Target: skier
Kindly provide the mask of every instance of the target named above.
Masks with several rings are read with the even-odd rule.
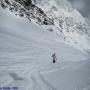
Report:
[[[55,63],[57,59],[55,52],[53,53],[55,54],[52,54],[53,63]]]

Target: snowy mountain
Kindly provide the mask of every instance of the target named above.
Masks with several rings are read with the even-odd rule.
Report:
[[[48,0],[49,1],[45,4],[43,0],[42,2],[38,0],[39,2],[35,1],[37,2],[32,1],[32,2],[31,9],[26,9],[29,7],[25,7],[26,1],[25,3],[21,2],[20,3],[13,0],[1,0],[0,3],[0,55],[0,89],[3,90],[8,89],[13,90],[11,89],[20,90],[90,90],[90,53],[87,54],[81,51],[66,44],[64,43],[68,41],[66,40],[74,42],[74,40],[78,42],[79,43],[77,44],[74,43],[73,42],[73,46],[80,46],[78,44],[81,44],[83,46],[80,48],[88,49],[90,45],[86,43],[88,36],[88,31],[87,26],[85,20],[80,14],[77,10],[69,9],[65,9],[67,5],[63,0],[61,6],[57,4],[55,4],[58,10],[59,11],[51,10],[52,6],[54,2],[53,0],[52,1]],[[55,51],[57,59],[56,63],[52,63],[52,55]],[[50,2],[52,2],[50,7],[48,7],[49,5],[46,4]],[[41,3],[42,3],[46,5],[48,5],[43,8]],[[38,16],[42,20],[38,21],[37,21]],[[69,40],[68,36],[72,37],[74,38]],[[78,30],[77,26],[80,25],[79,29]],[[32,4],[35,5],[33,8]],[[69,7],[71,8],[71,4]],[[74,32],[71,31],[74,30]],[[7,9],[2,9],[5,8]],[[49,12],[50,9],[51,11]],[[66,31],[69,30],[68,32]],[[71,44],[70,42],[68,43]],[[86,47],[84,46],[87,45]]]
[[[56,27],[54,31],[59,30],[63,35],[63,37],[65,41],[71,43],[69,44],[73,43],[72,44],[80,47],[85,49],[89,48],[89,43],[90,41],[88,41],[89,34],[88,36],[89,30],[89,25],[88,25],[86,20],[77,10],[72,8],[71,4],[66,0],[35,0],[35,4],[39,7],[42,8],[42,9],[49,17],[53,19],[55,26]]]
[[[73,9],[70,3],[66,0],[34,0],[30,1],[32,0],[26,0],[31,2],[30,3],[29,7],[27,3],[26,5],[24,0],[2,0],[1,2],[0,0],[0,5],[4,8],[10,8],[8,9],[16,14],[14,15],[21,15],[19,16],[28,18],[28,20],[33,22],[42,27],[45,29],[46,28],[47,30],[55,32],[59,37],[63,39],[63,41],[64,41],[72,46],[77,47],[77,48],[82,50],[86,50],[90,49],[89,44],[90,46],[90,43],[89,38],[90,40],[88,33],[89,28],[85,18],[75,9]]]
[[[29,21],[33,20],[35,22],[39,24],[43,24],[41,25],[45,24],[48,25],[46,24],[50,25],[53,25],[53,20],[52,20],[48,17],[47,16],[42,10],[42,9],[38,7],[31,3],[30,4],[29,6],[25,6],[24,2],[21,0],[22,1],[14,0],[2,0],[1,2],[0,0],[2,8],[8,8],[10,11],[15,13],[15,15],[19,15],[19,16],[28,18]]]

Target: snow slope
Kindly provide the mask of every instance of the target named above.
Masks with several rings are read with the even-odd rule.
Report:
[[[60,40],[56,33],[53,33],[45,30],[33,24],[24,18],[18,17],[15,16],[14,13],[12,13],[7,10],[2,10],[0,7],[0,87],[18,87],[19,90],[90,90],[90,75],[89,77],[90,71],[90,66],[89,55],[87,58],[87,55],[78,50],[67,45]],[[57,59],[58,57],[57,63],[54,64],[53,65],[51,56],[55,51],[56,53]]]
[[[62,37],[63,42],[64,42],[70,45],[71,46],[72,46],[79,49],[80,50],[84,51],[88,51],[90,48],[90,36],[89,31],[90,27],[88,26],[86,18],[83,17],[76,9],[72,8],[71,4],[66,0],[31,0],[33,1],[30,5],[30,7],[25,7],[24,3],[21,3],[24,1],[12,0],[2,0],[0,1],[0,5],[3,9],[7,8],[16,15],[18,16],[18,15],[22,17],[25,17],[30,21],[38,26],[40,26],[47,30],[51,31],[57,34],[60,38],[61,39]]]
[[[60,37],[61,34],[63,34],[64,41],[69,44],[73,46],[78,48],[79,49],[87,50],[90,49],[90,39],[89,41],[90,37],[88,34],[89,32],[90,27],[89,29],[86,19],[86,18],[83,17],[78,10],[74,9],[68,1],[69,0],[33,0],[31,1],[35,1],[35,5],[36,5],[41,8],[42,8],[42,9],[47,15],[48,16],[53,19],[56,28],[54,29],[52,28],[55,32],[60,31],[57,33]]]

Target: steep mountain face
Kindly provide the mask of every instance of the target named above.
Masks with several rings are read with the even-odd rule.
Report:
[[[51,19],[46,15],[42,9],[38,7],[33,4],[32,3],[30,0],[27,0],[27,2],[24,2],[24,0],[2,0],[1,2],[0,0],[0,5],[3,6],[1,7],[5,9],[6,8],[10,8],[8,9],[12,12],[15,12],[15,15],[19,15],[19,16],[28,18],[31,22],[32,20],[37,23],[41,25],[41,24],[44,25],[42,24],[49,25],[53,25],[54,24],[52,19]]]
[[[54,23],[54,27],[49,27],[50,32],[52,30],[56,32],[57,32],[57,35],[58,33],[60,37],[61,35],[64,40],[65,41],[70,44],[75,45],[75,47],[77,47],[85,49],[89,48],[90,41],[89,40],[89,33],[88,35],[89,31],[88,32],[89,28],[85,18],[79,13],[76,9],[72,8],[71,4],[66,0],[33,0],[32,2],[37,6],[41,8],[42,8],[42,9],[47,15],[48,16],[53,19]]]
[[[89,30],[88,25],[85,19],[77,10],[72,8],[71,4],[66,0],[2,0],[1,2],[0,0],[0,5],[4,8],[9,8],[10,11],[15,12],[16,15],[21,15],[19,16],[24,17],[29,18],[27,19],[33,22],[33,23],[37,23],[37,25],[39,25],[45,29],[49,29],[47,30],[52,31],[56,33],[57,33],[57,35],[65,41],[65,42],[75,46],[76,47],[81,48],[87,50],[85,49],[89,49],[89,43],[90,45],[89,41],[88,28]]]
[[[57,37],[56,33],[52,33],[39,27],[36,25],[31,23],[25,18],[17,17],[12,13],[7,10],[8,9],[4,10],[1,7],[0,9],[0,86],[2,90],[9,89],[8,87],[10,87],[10,90],[15,90],[12,86],[17,87],[18,90],[90,90],[89,83],[90,85],[90,75],[89,77],[90,69],[90,59],[87,58],[90,58],[85,56],[88,56],[78,50],[74,48],[70,47],[64,43],[58,41],[60,40],[61,41],[59,37]],[[55,64],[52,63],[52,55],[55,50],[56,54],[57,60]]]

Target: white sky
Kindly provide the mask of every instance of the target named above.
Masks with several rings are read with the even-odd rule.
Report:
[[[83,16],[88,17],[90,17],[90,0],[68,0],[71,1],[73,7],[79,10]]]

